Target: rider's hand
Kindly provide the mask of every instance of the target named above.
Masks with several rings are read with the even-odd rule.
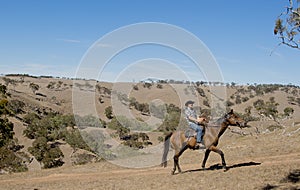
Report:
[[[199,117],[197,120],[198,123],[200,124],[206,121],[206,119],[202,117]]]

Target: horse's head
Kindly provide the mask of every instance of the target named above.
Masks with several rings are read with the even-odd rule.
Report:
[[[225,115],[225,119],[229,122],[230,125],[233,125],[241,127],[241,128],[246,126],[246,122],[243,120],[245,119],[243,119],[234,113],[232,109],[230,112]]]

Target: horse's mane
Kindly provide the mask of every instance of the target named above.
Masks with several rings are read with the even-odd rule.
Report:
[[[220,127],[223,122],[225,121],[225,117],[223,116],[224,117],[219,118],[216,120],[214,120],[208,123],[207,126],[210,127]]]

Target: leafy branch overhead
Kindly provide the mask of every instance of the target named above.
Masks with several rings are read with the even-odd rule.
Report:
[[[286,11],[280,14],[278,18],[275,23],[274,31],[274,35],[278,36],[280,42],[278,45],[284,44],[292,48],[296,48],[296,49],[300,50],[300,45],[299,47],[300,41],[299,35],[300,29],[300,8],[298,4],[295,5],[293,2],[293,0],[289,0],[289,6],[286,7]],[[297,4],[300,1],[298,0],[297,0]]]

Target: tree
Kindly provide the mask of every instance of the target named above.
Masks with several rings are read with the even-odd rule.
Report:
[[[57,167],[63,165],[63,163],[62,159],[64,156],[59,147],[53,146],[47,143],[47,139],[44,137],[39,137],[33,142],[32,147],[29,147],[28,150],[37,160],[38,161],[42,163],[44,168],[50,168]]]
[[[9,141],[13,140],[14,131],[13,130],[13,124],[10,122],[9,122],[7,118],[2,119],[1,117],[0,120],[0,147],[4,146],[4,145],[8,144]]]
[[[294,109],[290,107],[286,107],[284,110],[284,115],[286,116],[290,116],[294,113]]]
[[[109,106],[105,108],[105,114],[108,119],[112,119],[113,117],[113,115],[112,106]]]
[[[30,85],[29,86],[33,93],[35,94],[35,92],[39,90],[40,86],[39,85],[34,83],[30,83]]]
[[[6,94],[7,88],[5,85],[0,84],[0,93],[4,95]]]
[[[10,100],[12,101],[8,102],[7,108],[8,106],[8,109],[12,111],[14,114],[18,114],[23,112],[23,110],[21,110],[25,107],[25,103],[19,100],[15,99],[14,100]]]
[[[299,34],[300,30],[300,7],[295,7],[293,3],[293,0],[289,0],[289,6],[286,7],[286,11],[280,14],[279,18],[276,20],[274,30],[274,35],[278,36],[280,42],[278,45],[284,44],[292,48],[296,48],[296,49],[300,50],[299,44],[300,42]]]

